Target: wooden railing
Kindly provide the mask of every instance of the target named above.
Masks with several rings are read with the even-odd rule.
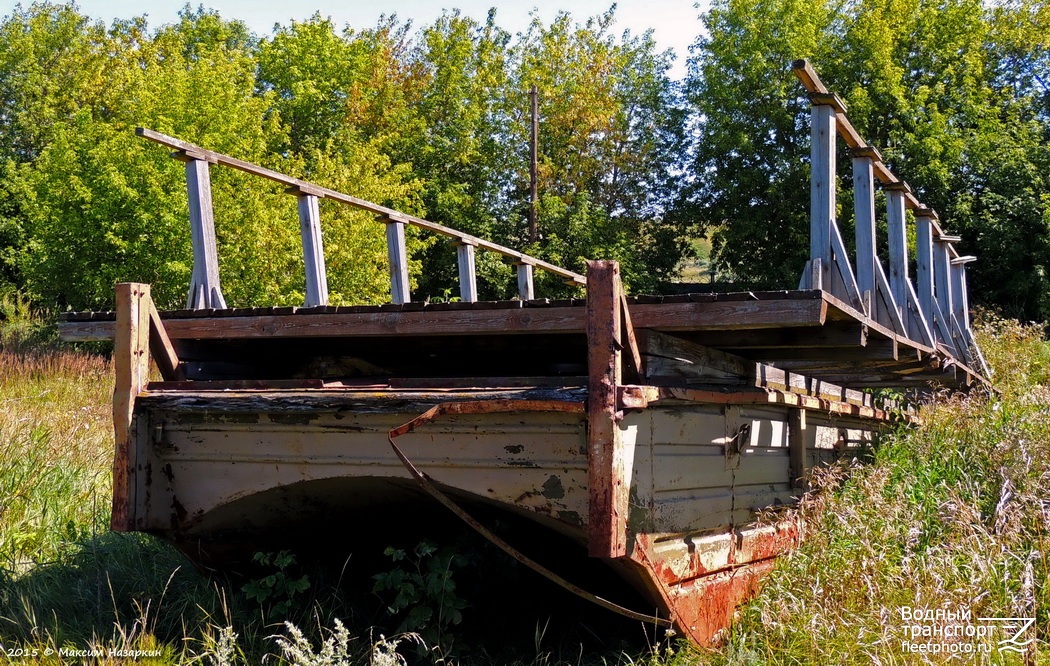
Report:
[[[799,289],[823,289],[898,335],[932,348],[940,347],[988,377],[988,369],[973,336],[970,324],[965,268],[976,257],[960,256],[953,245],[961,239],[943,232],[937,213],[921,203],[910,188],[891,171],[876,148],[868,145],[848,120],[844,102],[825,87],[807,60],[793,62],[792,69],[809,93],[811,104],[811,257],[803,274]],[[854,271],[836,221],[836,136],[841,137],[852,154],[856,253]],[[885,272],[876,250],[874,182],[877,178],[886,194],[889,273]],[[913,211],[916,228],[916,267],[918,290],[909,276],[906,209]]]
[[[585,286],[586,278],[582,275],[509,248],[442,225],[339,192],[192,144],[146,128],[136,128],[137,135],[175,150],[172,156],[185,162],[194,263],[187,303],[188,309],[225,308],[226,304],[221,291],[210,182],[210,164],[221,165],[274,181],[287,187],[287,193],[297,196],[306,274],[305,305],[309,307],[328,305],[327,281],[319,212],[319,200],[324,198],[375,214],[386,227],[392,303],[401,304],[411,302],[405,234],[405,225],[412,225],[453,239],[457,249],[459,269],[460,299],[472,303],[478,300],[475,264],[475,248],[492,251],[511,259],[516,266],[519,297],[523,300],[535,299],[533,277],[535,268],[552,273],[575,285]]]

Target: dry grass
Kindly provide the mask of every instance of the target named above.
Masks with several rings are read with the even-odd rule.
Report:
[[[910,664],[937,663],[1020,664],[1048,663],[1038,640],[1019,653],[999,650],[1000,629],[983,638],[951,636],[911,639],[903,608],[970,612],[976,626],[980,617],[1036,617],[1036,625],[1023,638],[1046,637],[1050,624],[1046,583],[1050,536],[1050,396],[1045,384],[1050,376],[1050,352],[1039,328],[986,317],[978,327],[981,345],[996,374],[999,395],[980,394],[935,400],[922,407],[923,428],[902,430],[885,437],[871,462],[826,470],[820,482],[824,492],[810,496],[799,509],[806,525],[806,541],[797,552],[781,561],[758,598],[741,612],[740,620],[721,649],[704,655],[700,661],[712,664]],[[913,652],[905,643],[939,644],[939,654]],[[929,623],[931,631],[959,623],[943,619]],[[974,650],[964,656],[946,652]]]
[[[112,431],[109,407],[112,379],[109,363],[103,357],[68,351],[49,350],[38,353],[19,353],[0,350],[0,498],[0,567],[19,574],[36,565],[61,560],[78,542],[106,528],[110,490],[109,466],[112,455]]]

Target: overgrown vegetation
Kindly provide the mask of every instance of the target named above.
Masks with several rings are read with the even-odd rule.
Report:
[[[704,657],[711,664],[807,664],[940,663],[950,660],[948,650],[987,649],[987,653],[955,655],[963,663],[1043,664],[1047,653],[1042,643],[1050,630],[1050,591],[1047,587],[1050,520],[1050,352],[1041,327],[987,317],[976,329],[983,350],[996,374],[997,395],[944,396],[923,406],[921,428],[903,429],[882,441],[870,463],[827,469],[821,476],[822,493],[809,497],[800,510],[806,526],[804,543],[798,551],[782,560],[757,599],[746,607],[722,650]],[[968,624],[981,625],[976,618],[1035,618],[1035,624],[1020,640],[1037,639],[1020,652],[998,651],[998,642],[1013,635],[1001,628],[984,637],[916,638],[909,632],[914,625],[948,626],[947,619],[929,623],[906,620],[912,609],[973,614]],[[910,653],[902,644],[940,644],[941,654]]]
[[[108,533],[109,468],[112,443],[109,418],[110,366],[103,356],[46,345],[25,345],[16,331],[47,329],[42,323],[6,320],[0,328],[0,498],[0,643],[8,650],[138,650],[157,655],[152,663],[256,664],[387,663],[443,660],[447,663],[505,663],[485,654],[506,654],[496,645],[471,644],[470,652],[454,649],[470,599],[454,583],[470,554],[419,542],[412,552],[390,548],[390,570],[375,576],[376,601],[390,610],[386,618],[366,614],[319,572],[298,567],[289,553],[259,553],[255,570],[240,577],[198,572],[170,546],[146,536]],[[940,663],[945,657],[906,652],[911,624],[902,618],[902,609],[968,611],[972,617],[1035,617],[1035,625],[1023,638],[1036,638],[1022,653],[998,652],[998,634],[954,640],[959,646],[985,646],[976,663],[1043,663],[1043,640],[1050,628],[1046,553],[1050,551],[1050,348],[1039,327],[986,316],[976,331],[995,376],[998,393],[939,397],[922,407],[922,425],[886,436],[870,462],[828,468],[820,474],[821,493],[809,496],[800,509],[806,528],[802,548],[784,558],[717,649],[701,651],[672,643],[613,654],[572,653],[543,646],[548,627],[537,625],[534,650],[524,649],[517,663],[713,664]]]

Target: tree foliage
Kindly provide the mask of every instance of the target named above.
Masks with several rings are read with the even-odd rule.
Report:
[[[657,53],[651,36],[614,38],[609,32],[612,12],[579,26],[565,13],[548,27],[538,21],[517,41],[497,25],[494,10],[482,23],[452,11],[420,30],[389,16],[371,27],[339,29],[322,15],[280,26],[265,38],[211,10],[184,8],[176,23],[151,30],[142,18],[106,26],[81,14],[74,5],[35,4],[17,9],[0,24],[0,161],[7,176],[0,191],[0,276],[43,302],[76,308],[107,307],[115,280],[151,281],[154,295],[166,308],[181,304],[192,267],[183,168],[160,148],[133,136],[134,126],[145,126],[506,244],[521,245],[526,203],[527,101],[522,87],[537,83],[543,88],[543,239],[531,251],[582,271],[584,257],[606,256],[623,260],[630,280],[668,275],[681,254],[663,218],[673,185],[664,175],[673,158],[668,137],[682,140],[665,55]],[[231,305],[300,303],[303,296],[303,269],[294,200],[273,185],[221,167],[211,168],[223,293]],[[321,215],[332,303],[382,302],[389,294],[383,228],[365,215],[324,202]],[[413,231],[408,242],[415,298],[455,292],[455,249]],[[513,292],[513,267],[497,255],[478,255],[482,297],[509,297]]]
[[[887,161],[942,218],[946,227],[963,235],[960,251],[981,257],[971,272],[971,299],[1004,307],[1013,316],[1050,317],[1046,268],[1050,260],[1050,182],[1046,171],[1050,118],[1047,113],[1047,3],[1029,0],[985,6],[977,0],[856,0],[846,3],[781,0],[726,0],[715,3],[705,18],[708,34],[697,41],[686,85],[701,128],[691,170],[696,176],[684,204],[701,228],[713,232],[719,267],[736,277],[767,286],[790,286],[808,253],[807,199],[808,105],[788,68],[794,58],[810,58],[827,85],[847,102],[850,119],[869,143],[881,149]],[[839,216],[845,230],[850,228],[849,169],[840,169],[842,201]]]
[[[162,306],[181,305],[192,266],[183,167],[161,148],[134,137],[133,127],[145,126],[511,246],[582,272],[585,258],[618,259],[633,290],[661,289],[672,278],[696,235],[710,234],[720,274],[754,285],[782,288],[796,285],[808,248],[808,104],[788,67],[792,59],[810,58],[830,87],[847,101],[854,125],[964,240],[959,250],[980,256],[971,276],[971,297],[1028,318],[1050,318],[1050,11],[1046,0],[1006,0],[986,5],[977,0],[816,0],[717,0],[705,15],[683,85],[670,80],[671,54],[658,51],[651,33],[614,32],[615,10],[579,21],[567,12],[513,36],[500,27],[494,9],[482,21],[452,10],[419,29],[391,15],[370,26],[338,26],[319,14],[260,36],[211,10],[184,8],[176,22],[151,29],[143,18],[103,25],[66,3],[17,6],[0,24],[0,286],[14,285],[42,304],[76,308],[107,308],[115,280],[149,281]],[[295,200],[273,184],[215,166],[212,175],[222,285],[231,305],[301,303],[304,277]],[[321,212],[332,303],[376,303],[389,297],[383,227],[368,216],[325,201]],[[408,239],[414,299],[456,294],[456,252],[449,242],[413,231]],[[539,88],[539,239],[527,231],[530,126],[528,90]],[[477,254],[481,298],[507,298],[515,293],[514,267],[496,254]],[[840,224],[851,235],[849,172],[841,168]],[[570,292],[560,281],[539,273],[539,291],[547,297]]]

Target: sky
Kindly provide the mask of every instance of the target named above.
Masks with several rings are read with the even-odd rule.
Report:
[[[356,27],[372,27],[381,15],[396,13],[401,20],[411,19],[417,28],[434,21],[444,9],[460,9],[463,14],[483,21],[490,7],[497,7],[496,23],[513,34],[525,30],[530,20],[530,11],[537,10],[541,19],[547,24],[561,10],[569,11],[582,22],[585,18],[603,13],[612,5],[613,0],[467,0],[302,0],[295,2],[283,0],[195,0],[191,4],[196,7],[198,3],[218,11],[225,18],[242,20],[258,35],[269,35],[276,23],[286,24],[293,20],[305,20],[316,12],[331,18],[340,29],[346,24]],[[670,75],[677,80],[684,77],[689,46],[702,29],[698,17],[701,10],[694,7],[694,0],[618,0],[614,29],[617,34],[628,28],[635,35],[651,28],[660,50],[671,49],[678,55]],[[77,4],[83,13],[109,23],[115,18],[128,18],[145,14],[153,28],[173,21],[187,0],[78,0]],[[10,14],[16,3],[10,0],[0,0],[0,12],[4,17]]]

